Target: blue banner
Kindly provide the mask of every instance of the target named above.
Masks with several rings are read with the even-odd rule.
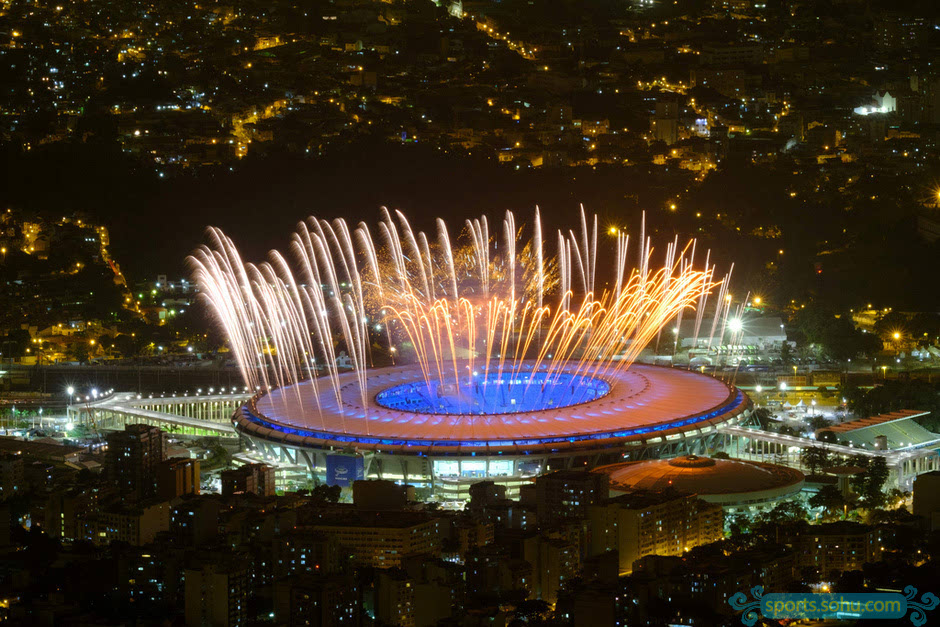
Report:
[[[353,455],[335,454],[336,455],[328,455],[326,461],[326,483],[331,486],[336,485],[342,487],[350,487],[354,481],[364,479],[364,461],[362,457],[357,455]]]

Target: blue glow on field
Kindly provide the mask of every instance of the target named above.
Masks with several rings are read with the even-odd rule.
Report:
[[[381,391],[375,398],[377,404],[392,410],[422,414],[447,415],[495,415],[532,412],[566,407],[595,400],[609,393],[610,385],[605,381],[587,376],[564,373],[551,374],[526,372],[513,375],[492,373],[488,376],[475,376],[458,384],[442,384],[433,380],[429,386],[424,380],[398,385]]]

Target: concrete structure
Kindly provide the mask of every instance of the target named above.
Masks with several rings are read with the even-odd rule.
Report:
[[[170,500],[191,494],[198,495],[200,491],[200,461],[195,459],[168,459],[158,465],[156,480],[158,497],[165,500]]]
[[[354,565],[381,568],[399,567],[403,557],[410,554],[425,554],[440,557],[443,533],[442,522],[423,513],[411,512],[357,512],[328,518],[309,528],[311,532],[334,538],[338,544],[347,548]]]
[[[861,569],[864,564],[881,561],[882,554],[881,531],[877,528],[849,521],[841,521],[809,527],[801,536],[799,543],[799,567],[813,569],[822,579],[828,579],[833,572],[838,573]]]
[[[933,471],[918,476],[913,483],[913,514],[924,518],[930,531],[940,528],[940,471]]]
[[[741,425],[730,425],[720,429],[724,439],[721,447],[734,458],[756,460],[796,467],[800,467],[800,451],[806,448],[821,448],[832,454],[848,458],[858,455],[869,457],[884,457],[890,472],[888,486],[911,491],[914,478],[921,474],[940,469],[940,454],[929,446],[880,451],[871,447],[834,444],[798,436],[792,436]]]
[[[185,611],[185,620],[187,627],[202,627],[209,624],[215,627],[231,627],[247,624],[248,613],[249,583],[248,564],[233,560],[219,559],[205,559],[202,564],[184,569]]]
[[[565,470],[542,475],[536,479],[536,497],[539,525],[544,528],[569,520],[580,520],[586,518],[591,505],[605,501],[608,497],[608,475],[588,472],[581,470]]]
[[[86,533],[93,542],[100,546],[106,546],[114,542],[125,542],[134,546],[141,546],[154,541],[159,533],[169,530],[170,509],[169,502],[157,501],[135,505],[128,505],[118,503],[110,507],[105,507],[92,517],[92,524],[88,526]]]
[[[752,514],[771,509],[782,500],[788,499],[799,493],[804,484],[804,475],[800,471],[783,466],[751,461],[715,459],[691,455],[665,460],[650,460],[611,465],[596,469],[592,472],[608,476],[612,493],[629,493],[637,490],[658,491],[671,489],[681,493],[696,495],[702,500],[723,506],[726,516],[738,514]]]
[[[22,490],[24,477],[24,464],[22,456],[14,453],[0,453],[0,501],[13,497]]]
[[[70,406],[68,410],[69,420],[76,424],[84,424],[100,429],[120,429],[129,424],[145,424],[162,428],[175,436],[213,436],[236,439],[237,434],[231,423],[232,412],[249,398],[249,394],[210,394],[206,395],[146,397],[129,393],[116,393],[96,400]]]
[[[274,611],[277,624],[292,627],[332,627],[357,626],[361,624],[360,607],[360,592],[358,583],[351,577],[339,577],[332,575],[309,574],[292,577],[277,581],[274,585]]]
[[[269,461],[304,466],[319,477],[325,476],[326,458],[333,450],[354,447],[364,456],[366,477],[388,479],[431,489],[448,499],[467,499],[469,486],[485,477],[507,486],[510,498],[517,495],[520,487],[547,470],[598,465],[633,458],[703,452],[721,441],[718,427],[740,421],[751,409],[746,395],[716,379],[693,372],[635,364],[628,370],[605,377],[610,390],[594,400],[571,407],[494,415],[442,415],[390,409],[368,399],[363,403],[354,373],[340,374],[343,411],[321,394],[319,407],[309,399],[315,398],[311,381],[257,396],[238,409],[233,422],[250,447]],[[379,391],[422,379],[416,366],[370,370],[368,386]]]
[[[184,501],[173,508],[170,517],[170,530],[175,540],[181,546],[197,548],[211,542],[218,534],[220,503],[216,498],[195,498]]]
[[[273,496],[275,492],[275,486],[274,467],[266,464],[253,463],[243,465],[237,468],[222,471],[221,476],[222,492],[223,496],[229,496],[238,493],[250,493],[262,496]]]
[[[589,521],[591,529],[590,554],[597,555],[612,550],[618,552],[620,573],[631,573],[636,561],[647,555],[679,556],[694,547],[723,539],[723,511],[720,505],[708,503],[693,496],[679,494],[673,491],[653,492],[638,491],[612,498],[603,504],[592,505],[589,509]]]
[[[353,483],[353,502],[357,508],[376,511],[381,510],[400,510],[405,508],[409,502],[415,501],[415,492],[412,486],[401,485],[387,480],[360,480]]]
[[[117,484],[120,491],[140,498],[144,498],[155,495],[157,482],[158,468],[166,458],[167,434],[157,427],[140,424],[127,425],[125,430],[108,434],[108,444],[105,462],[105,470],[110,479]]]

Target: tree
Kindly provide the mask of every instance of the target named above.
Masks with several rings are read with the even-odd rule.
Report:
[[[2,338],[0,338],[0,354],[10,358],[19,358],[24,355],[31,342],[31,338],[28,331],[21,329],[15,329]]]
[[[731,537],[735,539],[746,537],[750,531],[751,527],[751,521],[747,516],[741,515],[734,515],[729,522],[729,528]]]
[[[791,349],[790,345],[788,341],[784,341],[781,347],[780,358],[784,365],[788,366],[792,364],[792,359]]]
[[[835,485],[826,485],[819,490],[814,496],[809,499],[809,505],[814,508],[822,508],[826,510],[827,514],[842,510],[845,504],[845,501],[841,492]]]
[[[815,431],[823,428],[829,426],[829,421],[825,417],[821,416],[812,416],[808,422],[810,427]]]
[[[791,500],[778,503],[771,511],[762,513],[758,519],[761,524],[785,525],[805,521],[807,516],[807,510],[800,502]]]
[[[801,464],[808,467],[811,475],[816,474],[816,470],[829,465],[830,461],[829,453],[826,449],[818,447],[808,447],[801,450],[800,455]]]
[[[322,484],[317,486],[312,490],[311,495],[314,499],[320,500],[324,502],[337,503],[341,497],[342,489],[340,486],[336,485],[332,486]]]
[[[880,507],[884,505],[887,499],[883,489],[889,475],[889,471],[885,459],[879,456],[872,459],[867,468],[858,485],[857,491],[864,506],[869,509]]]
[[[714,459],[730,459],[730,455],[726,452],[722,451],[719,451],[714,453],[710,456]]]
[[[120,334],[114,338],[113,343],[115,345],[115,349],[122,357],[131,357],[136,355],[139,350],[139,343],[136,338],[126,334]]]
[[[74,361],[76,361],[80,364],[84,364],[88,362],[90,358],[90,354],[89,347],[86,341],[82,340],[73,343],[69,346],[67,354]]]

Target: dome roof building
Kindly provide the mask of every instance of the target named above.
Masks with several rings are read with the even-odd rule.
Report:
[[[782,500],[789,499],[800,492],[804,484],[805,475],[797,470],[783,466],[744,460],[718,459],[692,455],[677,458],[620,463],[601,467],[593,471],[609,475],[611,494],[632,492],[637,490],[660,491],[671,489],[685,493],[694,494],[705,501],[722,505],[728,514],[751,513],[770,509]]]

